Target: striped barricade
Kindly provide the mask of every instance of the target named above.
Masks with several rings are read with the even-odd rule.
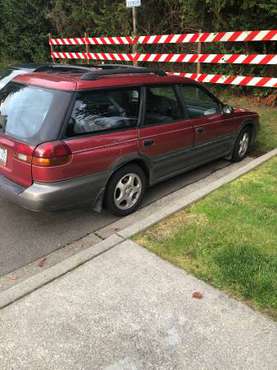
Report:
[[[277,41],[277,30],[260,30],[258,31],[238,31],[230,32],[173,34],[167,35],[148,35],[132,37],[128,36],[76,37],[72,38],[49,38],[49,44],[51,48],[51,56],[53,60],[60,59],[97,60],[101,61],[130,62],[134,63],[141,62],[172,63],[187,63],[225,64],[258,65],[277,65],[277,54],[213,54],[165,53],[110,53],[101,52],[93,53],[88,50],[88,45],[127,45],[166,44],[199,43],[232,42],[260,42]],[[172,73],[199,81],[209,83],[238,85],[242,86],[277,87],[276,78],[272,77],[242,76],[227,76],[218,74],[192,73],[180,72],[176,73]],[[80,46],[86,44],[86,52],[60,51],[55,51],[53,46]]]

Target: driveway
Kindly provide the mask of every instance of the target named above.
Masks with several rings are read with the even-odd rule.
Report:
[[[2,276],[55,251],[70,243],[79,239],[90,233],[92,233],[104,228],[118,220],[117,218],[105,212],[99,214],[87,209],[80,209],[51,213],[32,213],[7,202],[0,197],[0,228],[1,232],[0,245],[0,276]],[[143,206],[147,205],[164,196],[187,185],[205,177],[219,169],[228,166],[229,162],[224,160],[220,160],[183,175],[174,178],[168,181],[151,188],[147,193]],[[101,237],[106,236],[100,233]]]

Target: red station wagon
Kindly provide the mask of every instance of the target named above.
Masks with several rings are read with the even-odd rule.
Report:
[[[242,160],[255,141],[258,124],[258,114],[224,105],[203,86],[191,80],[167,75],[163,72],[150,70],[146,68],[114,65],[102,65],[89,67],[58,65],[42,67],[39,72],[18,76],[0,91],[0,195],[32,211],[63,209],[85,203],[99,210],[104,204],[113,214],[126,215],[137,209],[141,202],[147,187],[221,157],[236,161]]]

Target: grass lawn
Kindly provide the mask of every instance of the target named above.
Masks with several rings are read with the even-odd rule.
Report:
[[[202,279],[220,289],[246,302],[253,307],[262,311],[277,319],[277,156],[265,164],[231,183],[224,186],[190,207],[175,214],[142,233],[135,236],[137,242],[156,254]]]
[[[257,152],[266,152],[272,149],[277,148],[277,107],[272,107],[257,103],[253,98],[232,96],[222,96],[221,98],[223,101],[233,106],[242,108],[246,108],[257,112],[260,116],[261,129],[258,135],[257,142]]]

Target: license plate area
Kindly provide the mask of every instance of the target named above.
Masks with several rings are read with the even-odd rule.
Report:
[[[0,166],[6,166],[7,160],[7,149],[4,148],[0,146]]]

